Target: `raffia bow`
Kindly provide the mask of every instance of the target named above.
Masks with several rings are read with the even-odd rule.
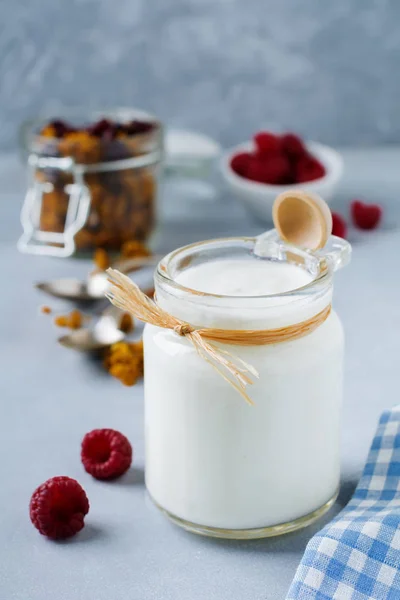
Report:
[[[234,355],[211,342],[223,344],[245,346],[255,346],[273,344],[300,338],[310,333],[324,322],[331,312],[331,305],[327,306],[319,313],[306,321],[286,327],[269,330],[232,330],[212,328],[202,328],[198,329],[166,312],[153,300],[146,296],[132,280],[115,269],[109,268],[107,271],[111,288],[105,295],[115,306],[130,313],[142,321],[149,324],[174,331],[177,335],[182,336],[190,341],[201,358],[208,362],[230,385],[236,389],[249,404],[254,404],[246,392],[246,387],[254,382],[249,375],[255,378],[259,377],[257,370],[251,365]]]

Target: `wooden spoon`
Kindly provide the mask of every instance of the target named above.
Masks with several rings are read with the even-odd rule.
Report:
[[[332,216],[329,207],[322,198],[314,194],[306,193],[300,190],[294,190],[281,193],[275,200],[273,207],[273,222],[282,240],[305,250],[318,250],[325,246],[332,231]]]

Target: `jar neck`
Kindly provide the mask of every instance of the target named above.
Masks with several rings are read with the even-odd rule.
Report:
[[[244,261],[260,260],[259,256],[254,255],[255,238],[236,238],[200,243],[180,249],[164,258],[159,265],[155,277],[155,283],[157,302],[165,311],[197,328],[214,328],[244,330],[250,329],[261,330],[284,327],[305,321],[313,317],[332,302],[332,273],[326,266],[322,272],[312,256],[309,263],[300,254],[296,256],[291,247],[289,256],[281,256],[281,263],[291,263],[307,271],[311,276],[310,283],[292,291],[280,294],[264,295],[229,296],[206,293],[185,287],[179,283],[179,274],[186,270],[204,263],[223,259],[240,258]],[[265,256],[262,260],[269,261],[273,260],[275,265],[278,259]]]
[[[188,293],[179,293],[173,292],[164,285],[156,283],[156,292],[157,302],[162,309],[181,320],[186,322],[197,328],[214,328],[244,330],[251,329],[258,330],[273,329],[296,324],[308,320],[320,312],[332,302],[332,284],[328,285],[317,295],[306,294],[292,297],[289,301],[286,297],[275,296],[271,301],[264,299],[248,301],[246,305],[233,298],[211,302],[205,297],[200,302],[198,297]]]

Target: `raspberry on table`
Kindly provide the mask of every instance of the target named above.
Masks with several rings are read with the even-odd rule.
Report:
[[[84,435],[81,448],[81,459],[84,467],[87,472],[97,479],[104,480],[117,478],[126,472],[130,467],[132,460],[132,447],[129,441],[124,435],[117,431],[112,429],[96,429]]]
[[[342,216],[338,214],[333,212],[332,215],[332,235],[339,236],[337,237],[345,238],[347,233],[347,226],[345,221]]]
[[[89,510],[89,502],[85,492],[77,481],[66,476],[58,476],[50,479],[45,482],[36,489],[31,498],[30,505],[30,517],[33,524],[38,531],[43,535],[53,540],[69,538],[79,532],[84,526],[84,518]]]
[[[381,219],[382,215],[382,210],[381,206],[374,204],[367,204],[362,202],[358,200],[354,200],[351,204],[351,213],[352,219],[354,223],[358,228],[366,230],[371,230],[377,227]]]

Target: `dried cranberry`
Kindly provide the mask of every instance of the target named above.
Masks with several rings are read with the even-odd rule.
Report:
[[[58,138],[61,138],[68,133],[75,130],[74,129],[71,125],[64,121],[59,119],[55,119],[49,123],[49,126],[53,128],[55,132],[55,136]]]
[[[113,123],[107,119],[103,118],[87,128],[89,134],[97,137],[104,138],[112,139],[114,135],[115,127]]]
[[[130,135],[141,134],[146,133],[152,130],[154,126],[152,123],[142,121],[132,120],[132,121],[123,125],[123,130],[126,135]]]

